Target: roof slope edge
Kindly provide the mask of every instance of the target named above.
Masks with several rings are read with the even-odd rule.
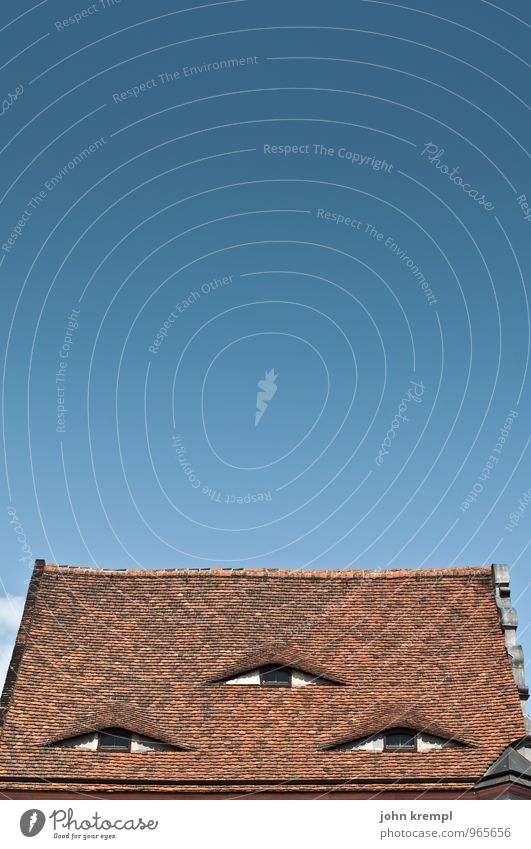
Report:
[[[23,655],[28,641],[31,624],[33,618],[40,581],[46,567],[45,560],[36,560],[30,582],[22,616],[8,668],[4,685],[0,700],[0,731],[1,731],[5,717],[11,703]]]

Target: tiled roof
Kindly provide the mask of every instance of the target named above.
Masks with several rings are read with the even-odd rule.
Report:
[[[424,570],[106,570],[48,565],[38,560],[14,654],[14,669],[4,689],[4,719],[0,741],[0,790],[165,791],[191,792],[279,790],[470,789],[508,746],[526,733],[518,692],[504,642],[490,567]],[[52,748],[50,741],[114,724],[188,750],[143,754],[121,754]],[[327,751],[336,742],[363,737],[391,725],[404,725],[458,740],[467,745],[428,752]],[[213,684],[229,672],[280,659],[317,675],[319,669],[339,685],[278,688]]]

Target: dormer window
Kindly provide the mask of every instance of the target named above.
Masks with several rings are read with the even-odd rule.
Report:
[[[131,739],[131,734],[128,732],[123,732],[118,729],[109,729],[99,733],[98,748],[99,750],[110,751],[130,751]]]
[[[319,675],[315,672],[306,671],[280,662],[270,663],[219,679],[211,683],[243,685],[254,685],[266,687],[281,687],[294,688],[309,685],[336,685],[342,683]]]
[[[174,746],[159,740],[137,734],[122,728],[111,727],[57,741],[52,744],[56,748],[75,749],[79,751],[98,751],[108,753],[140,753],[174,751],[179,751],[180,747]]]
[[[330,751],[345,751],[384,752],[425,752],[451,748],[461,747],[465,745],[460,741],[435,735],[427,732],[398,727],[384,730],[380,732],[364,737],[337,744],[329,748]]]
[[[386,733],[384,736],[384,747],[386,751],[415,751],[417,748],[417,735],[407,730],[403,731],[398,730]]]
[[[288,667],[284,667],[273,664],[269,664],[260,669],[260,684],[263,686],[279,686],[292,687],[292,669]]]

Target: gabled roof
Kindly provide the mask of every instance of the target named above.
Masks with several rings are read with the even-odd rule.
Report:
[[[202,792],[260,790],[402,789],[470,789],[506,748],[526,734],[520,700],[496,600],[497,584],[490,567],[437,570],[106,570],[48,565],[37,561],[3,699],[4,717],[0,740],[0,790],[14,790],[172,790]],[[95,753],[51,748],[45,744],[87,726],[87,716],[102,727],[111,721],[189,750],[156,755]],[[331,742],[363,735],[363,730],[413,722],[434,733],[466,742],[467,746],[420,753],[324,751]],[[342,687],[225,687],[211,683],[252,657],[289,658],[342,683]]]

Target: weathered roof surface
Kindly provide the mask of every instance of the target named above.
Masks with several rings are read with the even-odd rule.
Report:
[[[38,561],[14,655],[16,671],[8,679],[4,695],[5,716],[0,741],[0,789],[158,790],[284,790],[470,788],[509,745],[527,733],[495,601],[491,570],[484,567],[435,570],[135,570],[113,571],[46,565]],[[94,728],[118,724],[187,749],[149,754],[123,754],[51,748],[46,743]],[[406,725],[463,741],[466,746],[420,753],[401,752],[327,751],[337,741],[362,737],[391,725]],[[338,685],[279,688],[214,684],[231,670],[248,668],[251,663],[285,662],[312,672],[323,669]]]

